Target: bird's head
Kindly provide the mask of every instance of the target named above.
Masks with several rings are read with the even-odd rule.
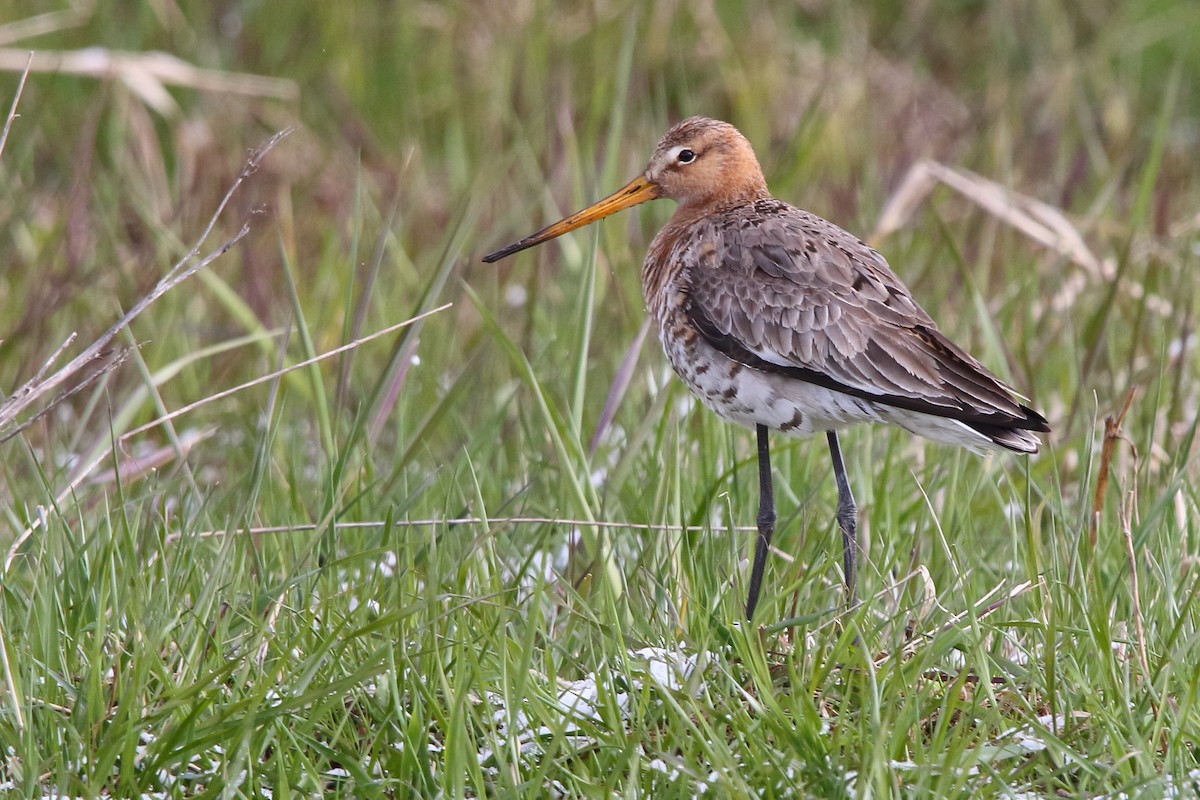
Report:
[[[684,208],[714,206],[729,202],[750,201],[767,196],[767,188],[759,163],[749,142],[736,128],[725,122],[694,116],[673,126],[658,143],[643,176],[644,180],[657,188],[658,196],[674,199]]]
[[[737,129],[725,122],[693,116],[673,126],[658,143],[644,173],[610,196],[503,249],[484,257],[484,261],[490,263],[596,221],[624,209],[657,198],[674,199],[684,210],[701,210],[734,202],[748,202],[768,196],[765,180],[751,145]]]

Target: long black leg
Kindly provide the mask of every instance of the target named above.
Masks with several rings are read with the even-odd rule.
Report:
[[[827,431],[827,437],[839,497],[836,516],[842,534],[844,577],[847,589],[847,605],[852,608],[857,604],[857,510],[841,454],[839,441],[836,431]]]
[[[757,428],[758,458],[760,490],[760,503],[757,518],[758,535],[746,606],[747,621],[752,621],[758,601],[765,564],[776,521],[776,514],[774,500],[768,441],[768,428],[760,424]]]

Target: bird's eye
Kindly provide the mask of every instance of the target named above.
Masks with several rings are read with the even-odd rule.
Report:
[[[694,151],[690,149],[681,149],[677,156],[677,161],[681,164],[688,164],[692,162],[696,159],[696,155]]]

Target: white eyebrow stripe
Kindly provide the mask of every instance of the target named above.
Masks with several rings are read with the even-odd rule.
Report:
[[[671,148],[668,152],[669,159],[673,162],[678,160],[679,153],[692,148],[680,145]]]

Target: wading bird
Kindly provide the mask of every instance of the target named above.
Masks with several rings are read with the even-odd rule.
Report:
[[[838,431],[858,422],[890,423],[917,435],[981,452],[993,448],[1036,454],[1041,443],[1034,432],[1049,432],[1047,421],[985,367],[943,335],[878,252],[836,225],[771,197],[751,144],[733,125],[696,116],[674,125],[658,143],[644,173],[610,196],[483,259],[491,263],[643,202],[666,197],[678,203],[673,217],[653,239],[642,268],[643,295],[664,350],[676,373],[699,399],[722,419],[756,429],[760,488],[757,541],[746,606],[746,617],[752,621],[776,520],[768,442],[770,429],[795,437],[825,432],[839,498],[835,516],[842,534],[844,578],[849,606],[856,604],[857,511],[840,450]]]

